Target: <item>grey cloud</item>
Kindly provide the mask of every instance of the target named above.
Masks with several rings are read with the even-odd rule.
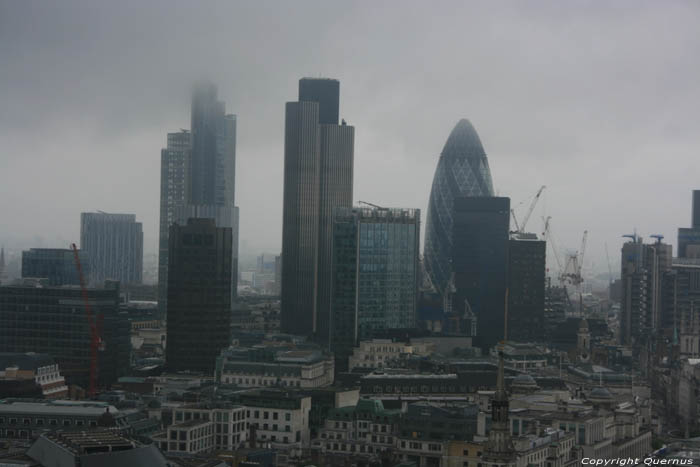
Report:
[[[623,234],[635,227],[643,234],[662,233],[675,243],[675,228],[689,223],[690,190],[698,187],[700,135],[696,128],[700,115],[700,35],[696,26],[700,5],[693,1],[627,1],[604,3],[587,1],[439,2],[283,2],[22,2],[0,1],[0,141],[4,142],[0,158],[0,216],[12,220],[0,229],[0,242],[40,235],[48,241],[77,237],[79,211],[97,209],[134,212],[144,224],[148,250],[154,251],[158,216],[159,153],[167,132],[189,126],[189,90],[193,81],[205,77],[216,82],[229,111],[239,115],[237,202],[241,206],[242,238],[252,254],[280,249],[284,102],[295,98],[298,77],[327,75],[341,80],[341,115],[357,128],[355,199],[425,210],[438,155],[451,128],[460,117],[472,120],[488,153],[496,189],[517,204],[528,199],[542,183],[550,187],[536,215],[551,214],[561,246],[577,247],[584,228],[590,231],[590,257],[603,270],[606,241],[614,259]]]

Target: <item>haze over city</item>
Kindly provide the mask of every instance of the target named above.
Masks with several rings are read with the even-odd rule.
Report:
[[[597,272],[606,271],[605,242],[611,253],[614,274],[618,275],[622,233],[663,234],[675,246],[676,228],[689,225],[690,191],[697,186],[700,108],[698,2],[555,2],[276,2],[242,3],[214,2],[206,9],[189,2],[50,3],[0,2],[0,139],[3,143],[0,171],[1,244],[14,249],[41,246],[65,248],[78,239],[80,211],[133,212],[144,225],[144,253],[156,253],[160,152],[167,132],[190,127],[190,91],[194,82],[205,78],[217,84],[220,97],[238,118],[236,205],[240,206],[240,247],[242,256],[281,251],[284,102],[295,100],[298,77],[327,76],[341,80],[341,117],[356,128],[354,198],[386,206],[418,207],[425,213],[437,160],[449,132],[461,117],[472,121],[488,155],[496,194],[508,196],[520,217],[540,185],[548,185],[528,228],[540,232],[543,215],[552,216],[553,230],[560,248],[578,249],[584,229],[589,231],[588,265],[592,261]]]

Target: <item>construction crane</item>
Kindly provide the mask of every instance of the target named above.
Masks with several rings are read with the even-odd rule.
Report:
[[[542,193],[546,187],[545,185],[542,185],[537,192],[532,201],[525,216],[520,224],[517,221],[514,210],[515,209],[511,209],[511,214],[516,228],[515,233],[524,233],[526,226]]]
[[[563,269],[561,261],[554,240],[551,230],[550,224],[551,216],[549,216],[543,221],[545,222],[543,231],[542,236],[547,243],[551,246],[557,265],[558,269],[557,274],[561,283],[561,277],[563,273]]]
[[[387,208],[379,206],[375,204],[363,201],[358,201],[359,204],[362,204],[382,210],[387,210]]]
[[[664,237],[664,235],[658,234],[654,234],[649,236],[652,238],[654,238],[656,239],[656,243],[661,243]]]
[[[97,376],[97,360],[98,350],[100,346],[100,338],[97,324],[94,318],[91,308],[83,273],[82,267],[80,262],[78,250],[75,244],[70,244],[73,251],[75,264],[78,274],[83,302],[84,302],[85,311],[89,327],[90,337],[90,359],[88,395],[92,397],[96,394]]]
[[[579,289],[583,281],[582,273],[581,273],[586,246],[588,233],[586,229],[583,234],[581,246],[578,251],[568,255],[567,261],[562,278]]]

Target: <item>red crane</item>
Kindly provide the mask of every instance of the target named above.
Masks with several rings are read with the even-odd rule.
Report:
[[[82,297],[89,326],[90,334],[90,369],[88,395],[91,397],[96,394],[97,372],[97,361],[98,351],[100,344],[100,338],[97,325],[92,312],[85,282],[77,248],[75,244],[71,244],[71,248],[73,252],[80,283]]]

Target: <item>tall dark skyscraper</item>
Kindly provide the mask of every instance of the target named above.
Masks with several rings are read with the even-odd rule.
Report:
[[[434,177],[429,201],[426,224],[424,251],[424,262],[426,273],[436,292],[443,295],[447,289],[452,274],[451,265],[453,222],[453,208],[455,197],[484,197],[493,196],[492,180],[487,157],[479,137],[471,123],[465,119],[461,119],[450,134],[440,156]]]
[[[91,283],[101,283],[107,280],[117,280],[124,284],[141,283],[143,266],[143,236],[142,225],[133,214],[112,214],[101,212],[81,214],[81,249],[86,252],[90,261],[90,277]]]
[[[510,210],[510,199],[501,197],[481,197],[479,198],[458,198],[454,199],[452,263],[455,291],[452,308],[459,313],[465,312],[470,308],[477,318],[477,343],[483,349],[488,349],[503,338],[505,321],[505,298],[508,275],[508,253]]]
[[[352,207],[354,144],[354,126],[338,125],[339,84],[338,80],[303,78],[299,84],[299,101],[286,103],[284,190],[282,255],[281,325],[285,332],[304,335],[316,334],[321,341],[328,342],[330,329],[329,323],[332,256],[332,214],[335,207]]]
[[[170,227],[169,244],[169,275],[167,311],[167,336],[166,365],[170,370],[209,372],[213,371],[216,359],[221,349],[230,345],[232,246],[232,231],[230,227],[223,228],[217,227],[213,219],[194,218],[189,220],[185,226],[174,224]]]
[[[319,105],[319,124],[337,125],[339,120],[339,81],[332,79],[325,79],[303,78],[299,81],[299,102],[317,102]]]

